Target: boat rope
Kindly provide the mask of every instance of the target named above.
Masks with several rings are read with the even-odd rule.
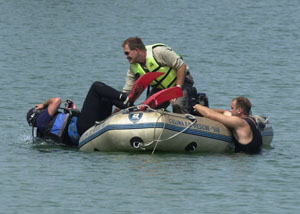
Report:
[[[170,140],[183,133],[187,130],[198,121],[196,119],[193,115],[187,114],[185,114],[185,118],[187,118],[193,121],[191,122],[193,123],[191,123],[185,128],[181,131],[175,134],[174,135],[164,139],[160,139],[163,132],[163,131],[162,131],[160,136],[158,140],[154,141],[156,142],[152,152],[152,156],[153,155],[159,142]],[[164,122],[164,126],[163,130],[164,130],[165,126],[165,120]]]
[[[162,129],[163,129],[158,138],[158,139],[155,140],[155,135],[157,127],[157,126],[154,127],[153,138],[153,139],[151,142],[140,145],[140,148],[145,150],[145,148],[155,143],[154,147],[152,151],[152,155],[153,155],[156,149],[159,142],[170,140],[185,132],[187,130],[197,122],[196,117],[190,114],[185,114],[184,116],[182,115],[175,115],[176,117],[185,118],[186,118],[192,121],[188,126],[179,132],[167,138],[163,139],[161,139],[163,133],[165,129],[166,122],[164,118],[163,122],[163,126]],[[158,123],[159,119],[165,115],[169,114],[163,110],[156,110],[149,107],[147,108],[149,108],[153,111],[160,113],[160,116],[157,118],[156,123],[157,125]]]

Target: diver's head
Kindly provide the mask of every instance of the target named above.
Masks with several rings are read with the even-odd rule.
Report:
[[[27,118],[26,116],[27,121],[30,126],[37,127],[37,119],[41,112],[42,111],[37,111],[35,107],[33,108],[31,108],[27,113]]]

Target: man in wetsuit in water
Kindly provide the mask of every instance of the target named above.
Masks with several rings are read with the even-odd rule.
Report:
[[[238,97],[233,99],[230,112],[225,110],[215,109],[214,110],[198,104],[197,103],[194,107],[199,113],[205,117],[221,122],[232,130],[234,136],[235,152],[243,152],[251,154],[259,153],[261,149],[262,143],[262,138],[261,134],[256,125],[256,122],[249,115],[251,108],[251,102],[245,97]]]
[[[88,129],[96,123],[94,122],[104,120],[112,114],[112,108],[114,105],[120,108],[127,108],[129,105],[127,94],[116,90],[113,88],[101,82],[96,81],[91,86],[84,102],[81,112],[78,111],[76,106],[72,101],[68,100],[69,102],[64,112],[58,112],[61,104],[61,98],[55,97],[49,99],[43,103],[37,105],[29,110],[26,118],[29,125],[37,128],[38,136],[42,138],[49,139],[69,145],[78,145],[79,137]]]

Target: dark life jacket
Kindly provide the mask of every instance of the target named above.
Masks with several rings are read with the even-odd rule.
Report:
[[[253,136],[253,137],[252,141],[248,144],[245,145],[241,144],[234,138],[235,150],[235,152],[244,152],[250,154],[255,154],[260,152],[261,151],[262,141],[262,136],[255,122],[254,122],[249,118],[244,118],[249,125],[251,129]]]
[[[57,113],[53,118],[45,127],[42,131],[38,129],[37,136],[42,138],[46,140],[52,140],[58,143],[64,143],[62,144],[72,145],[72,143],[68,135],[68,127],[71,120],[71,114],[69,113],[65,113],[57,112]]]

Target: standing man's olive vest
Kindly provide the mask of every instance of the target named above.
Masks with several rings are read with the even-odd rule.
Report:
[[[131,68],[135,75],[144,75],[145,73],[152,72],[161,72],[166,73],[155,80],[150,85],[156,88],[163,89],[172,87],[176,85],[177,74],[176,70],[167,66],[160,66],[155,59],[153,55],[153,49],[158,46],[167,46],[163,44],[156,44],[152,45],[146,46],[146,65],[145,63],[146,68],[143,68],[140,63],[135,63],[131,65]]]

